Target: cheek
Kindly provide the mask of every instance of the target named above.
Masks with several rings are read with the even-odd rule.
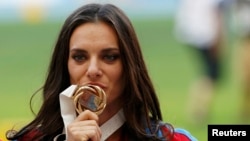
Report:
[[[122,96],[124,88],[124,82],[123,71],[119,70],[116,69],[116,71],[112,71],[111,78],[112,76],[112,85],[110,90],[107,94],[108,98],[108,103],[111,103],[115,102],[122,103],[121,100],[122,102]]]
[[[74,78],[73,74],[75,74],[74,71],[73,67],[71,65],[69,61],[68,64],[68,70],[71,84],[75,82],[74,81],[73,76]]]
[[[78,67],[70,62],[68,62],[68,68],[70,80],[71,84],[77,84],[79,81],[80,77],[78,76],[82,75],[79,73],[82,72],[80,68],[81,67]]]
[[[112,69],[112,72],[111,70],[110,75],[114,81],[114,83],[120,84],[122,81],[123,72],[121,68],[122,67],[117,67],[117,69]]]
[[[114,93],[118,93],[116,94],[120,95],[120,92],[121,94],[124,86],[123,71],[119,69],[117,70],[116,68],[116,71],[114,71],[110,74],[112,78],[113,84]]]

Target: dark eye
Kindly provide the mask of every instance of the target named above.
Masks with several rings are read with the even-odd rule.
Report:
[[[103,55],[105,56],[103,57],[105,61],[110,62],[112,62],[118,59],[119,57],[119,55],[117,54],[105,54],[107,55]]]
[[[86,56],[83,54],[75,54],[71,56],[73,57],[72,58],[77,62],[84,62],[82,61],[86,60]]]

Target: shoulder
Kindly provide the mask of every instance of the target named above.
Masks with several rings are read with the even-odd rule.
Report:
[[[173,140],[171,141],[198,141],[191,133],[184,129],[180,128],[176,128],[174,129]]]
[[[34,139],[39,135],[40,135],[40,132],[37,130],[33,130],[31,131],[30,131],[24,134],[19,136],[19,137],[16,138],[18,139],[10,140],[11,141],[38,141]]]
[[[160,135],[160,137],[166,136],[170,135],[171,141],[198,141],[190,132],[182,128],[175,128],[168,124],[164,124],[166,125],[161,126],[160,130],[160,134],[158,132],[158,136]]]

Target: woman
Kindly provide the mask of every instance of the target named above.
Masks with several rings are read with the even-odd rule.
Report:
[[[122,113],[124,116],[124,122],[117,130],[107,137],[106,141],[121,140],[171,140],[184,139],[189,140],[194,139],[189,133],[184,130],[179,132],[170,125],[162,122],[162,116],[158,100],[146,67],[143,58],[139,43],[136,34],[130,21],[126,15],[121,10],[115,6],[110,4],[88,4],[78,9],[67,18],[62,28],[55,46],[48,72],[47,78],[43,87],[43,95],[44,101],[39,112],[34,120],[18,132],[13,137],[9,137],[10,140],[27,141],[32,140],[52,140],[58,137],[62,133],[66,133],[66,137],[67,141],[89,141],[87,140],[99,141],[105,131],[101,130],[100,127],[122,109]],[[76,118],[68,124],[65,130],[63,120],[61,115],[60,106],[59,94],[72,85],[79,85],[77,84],[86,85],[90,84],[101,87],[105,92],[107,96],[107,104],[103,112],[99,115],[89,110],[86,110],[78,114]]]

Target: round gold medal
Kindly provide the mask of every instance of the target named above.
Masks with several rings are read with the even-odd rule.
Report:
[[[77,87],[72,97],[74,101],[75,108],[78,114],[87,109],[91,111],[96,113],[97,115],[101,114],[104,109],[106,105],[106,95],[103,89],[98,86],[94,85],[85,85],[81,86],[77,86]]]

